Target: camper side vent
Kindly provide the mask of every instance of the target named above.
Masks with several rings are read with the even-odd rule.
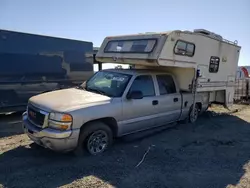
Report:
[[[194,33],[198,33],[209,36],[209,37],[219,40],[223,40],[223,37],[222,36],[217,34],[204,29],[196,29],[195,28]]]

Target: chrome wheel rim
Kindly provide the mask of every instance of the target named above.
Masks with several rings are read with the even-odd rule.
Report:
[[[194,115],[191,110],[190,119],[190,120],[192,123],[196,121],[198,117],[198,109],[196,107],[194,110]]]
[[[90,136],[87,143],[87,147],[89,151],[92,155],[95,155],[101,153],[107,148],[108,142],[108,136],[106,132],[101,130],[100,130],[93,132]]]

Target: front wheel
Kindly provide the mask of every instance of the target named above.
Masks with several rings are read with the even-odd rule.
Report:
[[[75,153],[78,157],[79,155],[81,156],[83,155],[85,151],[90,154],[93,155],[97,155],[102,153],[112,144],[113,140],[113,134],[111,129],[105,124],[101,122],[91,122],[84,128],[81,131],[78,142],[78,145],[75,151]]]

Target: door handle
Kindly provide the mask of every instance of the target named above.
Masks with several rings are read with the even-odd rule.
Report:
[[[158,100],[153,100],[152,103],[152,105],[158,105]]]
[[[173,100],[174,102],[178,102],[178,98],[174,98]]]

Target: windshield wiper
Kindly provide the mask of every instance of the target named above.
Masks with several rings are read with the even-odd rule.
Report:
[[[107,95],[104,91],[101,91],[97,89],[92,88],[88,88],[87,91],[92,91],[99,94],[104,95],[108,96]]]
[[[86,88],[81,85],[75,87],[78,89],[86,90]]]

